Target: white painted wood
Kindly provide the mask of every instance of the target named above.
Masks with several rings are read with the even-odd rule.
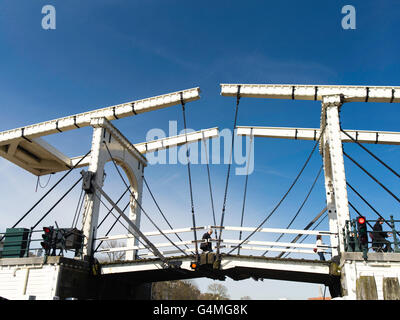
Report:
[[[325,110],[326,114],[326,128],[325,130],[327,137],[324,145],[325,151],[329,150],[330,163],[330,169],[327,173],[329,176],[329,183],[333,183],[333,194],[335,201],[335,216],[332,211],[330,216],[334,216],[332,220],[337,219],[335,223],[337,222],[336,229],[332,222],[330,225],[331,231],[338,233],[338,247],[340,252],[344,252],[344,239],[341,231],[345,228],[346,221],[351,219],[350,218],[348,203],[346,179],[342,143],[340,136],[340,126],[339,109],[342,104],[342,98],[339,96],[331,96],[323,99],[322,106]],[[329,204],[327,203],[329,214]]]
[[[156,151],[178,146],[185,144],[186,138],[185,134],[165,138],[147,142],[144,142],[132,145],[137,151],[143,154]],[[191,143],[199,141],[216,137],[219,135],[218,128],[211,128],[189,133],[187,135],[187,142]],[[90,154],[76,167],[87,167],[90,162]],[[70,159],[71,165],[74,165],[80,161],[84,156],[79,156]]]
[[[240,97],[264,98],[281,99],[306,100],[322,100],[323,96],[343,95],[344,102],[400,102],[400,87],[392,86],[343,86],[319,85],[263,84],[221,84],[221,95],[226,96],[236,96],[238,92],[238,88],[240,85]]]
[[[125,103],[121,104],[65,117],[30,125],[20,128],[0,132],[0,145],[9,143],[13,140],[22,138],[24,137],[30,139],[51,134],[75,129],[89,126],[92,118],[105,118],[108,120],[114,120],[143,113],[179,104],[181,103],[181,93],[185,103],[197,100],[201,97],[199,95],[200,91],[199,87],[176,92]]]
[[[125,181],[130,185],[130,191],[133,196],[130,197],[129,216],[130,222],[134,224],[139,229],[141,216],[140,208],[136,202],[141,204],[142,198],[143,180],[142,175],[147,162],[143,156],[109,121],[104,118],[94,118],[90,121],[93,127],[93,135],[90,161],[88,171],[95,173],[95,184],[101,187],[103,186],[103,176],[105,164],[113,159],[124,171],[129,181]],[[83,255],[90,255],[92,248],[94,238],[96,238],[101,193],[98,189],[92,194],[85,194],[85,213],[82,218],[83,230],[85,236],[84,240]],[[128,246],[132,246],[137,245],[137,239],[133,238],[128,241]],[[135,252],[131,250],[126,258],[133,259]]]
[[[278,228],[260,228],[258,229],[254,227],[244,227],[227,226],[223,227],[225,231],[237,231],[252,232],[254,231],[264,233],[277,233],[294,234],[315,235],[330,236],[328,235],[336,234],[329,231],[317,230],[288,229]],[[130,234],[124,234],[120,235],[116,235],[100,237],[95,240],[99,241],[103,241],[120,240],[129,238],[134,237]],[[188,228],[166,229],[161,231],[165,234],[186,233],[193,232],[193,228],[189,227]],[[142,233],[146,236],[157,236],[161,235],[161,232],[157,231],[150,231]],[[196,230],[207,230],[212,226],[196,226]],[[214,229],[220,229],[220,227],[212,227]]]
[[[136,149],[143,154],[156,151],[178,146],[184,145],[186,142],[189,143],[195,142],[211,138],[218,136],[218,128],[209,128],[211,129],[206,129],[198,131],[180,135],[141,143],[135,144]]]
[[[59,266],[49,265],[27,266],[22,265],[18,266],[15,265],[11,266],[0,266],[0,296],[10,300],[27,300],[29,296],[34,296],[36,300],[52,300],[56,293],[59,270]]]

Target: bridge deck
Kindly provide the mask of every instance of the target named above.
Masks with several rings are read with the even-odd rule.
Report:
[[[163,268],[161,259],[144,259],[128,261],[123,261],[107,263],[102,263],[102,275],[106,277],[115,277],[117,280],[123,278],[135,281],[146,282],[162,281],[206,277],[216,279],[224,280],[227,276],[235,280],[241,280],[249,278],[260,279],[272,279],[324,284],[329,285],[338,280],[340,275],[336,271],[335,265],[330,261],[307,260],[301,259],[289,259],[240,255],[222,255],[220,269],[218,270],[212,268],[212,264],[197,270],[191,269],[190,263],[195,261],[195,257],[192,255],[188,256],[181,256],[167,257],[168,261],[177,267]]]

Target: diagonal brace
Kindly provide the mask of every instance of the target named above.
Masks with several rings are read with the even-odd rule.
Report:
[[[134,236],[138,236],[142,238],[157,257],[159,257],[164,264],[165,264],[164,267],[170,263],[168,261],[154,245],[139,229],[123,212],[113,201],[102,189],[93,179],[92,181],[92,186],[102,195],[121,216],[129,225],[135,231],[137,235],[136,235],[132,233]]]

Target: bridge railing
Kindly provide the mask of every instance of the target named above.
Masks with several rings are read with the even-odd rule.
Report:
[[[13,258],[36,257],[40,257],[46,255],[69,255],[71,252],[71,255],[78,256],[82,254],[82,247],[71,249],[71,242],[76,241],[74,229],[62,229],[54,228],[51,237],[51,246],[46,250],[42,245],[45,241],[43,237],[44,233],[44,229],[35,230],[32,228],[7,228],[6,232],[0,233],[0,258]],[[65,233],[65,230],[73,230],[64,237]],[[82,245],[81,240],[78,245]],[[73,243],[74,247],[77,243]]]
[[[394,220],[392,215],[390,219],[385,221],[382,225],[382,231],[374,231],[372,226],[372,230],[368,230],[369,227],[376,224],[378,220],[366,220],[366,232],[367,236],[363,238],[360,234],[356,219],[346,221],[346,226],[343,232],[345,243],[345,252],[363,252],[364,259],[368,259],[368,252],[393,252],[400,253],[400,247],[399,238],[400,232],[396,228],[395,224],[400,222],[400,220]]]
[[[317,248],[315,241],[311,243],[282,242],[276,241],[252,240],[243,241],[236,238],[227,238],[221,239],[220,249],[231,249],[236,248],[242,250],[261,252],[271,251],[272,252],[285,252],[289,253],[310,254],[316,255],[314,249]],[[323,236],[330,236],[335,233],[328,231],[307,230],[272,228],[262,228],[227,226],[222,227],[216,226],[201,226],[196,228],[196,231],[207,230],[211,228],[216,230],[223,229],[224,231],[239,232],[246,232],[269,233],[283,234]],[[174,242],[181,250],[177,250],[169,241],[153,243],[163,255],[179,254],[182,251],[189,253],[195,253],[195,243],[199,244],[207,240],[183,240]],[[133,250],[137,250],[137,254],[139,258],[146,258],[154,256],[147,246],[143,245],[137,245],[135,246],[127,247],[101,248],[96,251],[99,253],[107,253],[124,252]],[[167,235],[176,234],[193,233],[193,228],[181,228],[157,231],[143,232],[146,237],[152,237],[161,236],[163,233]],[[96,238],[97,241],[114,241],[130,239],[134,237],[132,234],[123,234]],[[317,247],[326,253],[332,248],[330,245],[324,244]],[[211,242],[216,243],[218,239],[212,239]]]
[[[43,234],[43,230],[35,230],[23,228],[18,228],[16,229],[9,229],[5,232],[0,234],[0,258],[15,257],[20,257],[43,256],[43,249],[40,243],[43,239],[39,234]]]

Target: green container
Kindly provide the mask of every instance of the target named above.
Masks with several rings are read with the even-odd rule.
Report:
[[[23,228],[7,228],[4,240],[4,244],[2,254],[2,258],[8,258],[23,257],[26,251],[29,232],[29,229]]]

